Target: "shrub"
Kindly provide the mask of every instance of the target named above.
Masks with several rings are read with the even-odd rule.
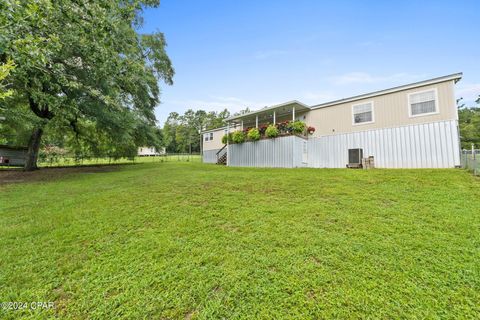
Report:
[[[277,127],[281,133],[290,133],[289,127],[290,121],[284,121],[279,123],[278,122]]]
[[[236,131],[232,133],[232,139],[233,143],[243,143],[245,140],[245,136],[246,136],[244,132],[242,131]]]
[[[232,142],[232,134],[230,133],[226,134],[222,137],[222,142],[223,144],[227,144],[227,140],[228,142]]]
[[[258,141],[260,138],[260,133],[258,129],[256,128],[251,128],[248,132],[247,136],[249,140],[256,141]]]
[[[289,123],[289,127],[292,133],[297,134],[302,134],[305,132],[306,128],[306,124],[302,121],[296,121]]]
[[[270,138],[274,138],[278,136],[279,132],[276,126],[274,125],[270,125],[266,128],[265,133],[265,135]]]
[[[259,131],[261,135],[264,135],[266,130],[268,126],[267,125],[263,125],[259,127]]]

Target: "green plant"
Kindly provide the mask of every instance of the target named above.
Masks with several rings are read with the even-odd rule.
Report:
[[[306,128],[306,124],[302,121],[297,121],[299,120],[291,122],[288,124],[289,128],[293,134],[301,134],[305,133]]]
[[[269,125],[265,131],[265,135],[270,138],[274,138],[278,136],[279,132],[276,126],[272,124],[273,125]]]
[[[260,138],[260,133],[258,129],[256,128],[251,128],[248,132],[247,136],[249,140],[256,141],[258,141]]]
[[[232,139],[233,143],[241,143],[245,142],[246,135],[245,134],[243,131],[236,131],[232,133]]]
[[[225,134],[222,138],[222,140],[221,140],[223,144],[227,144],[227,142],[230,142],[231,144],[232,140],[232,133],[227,133],[229,134]]]

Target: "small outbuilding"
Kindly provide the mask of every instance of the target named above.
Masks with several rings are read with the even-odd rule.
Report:
[[[165,155],[166,153],[165,148],[157,149],[155,147],[151,147],[145,146],[143,147],[139,147],[138,150],[138,156],[156,156]]]
[[[28,148],[26,147],[16,146],[4,145],[0,145],[0,166],[24,166],[26,159]]]

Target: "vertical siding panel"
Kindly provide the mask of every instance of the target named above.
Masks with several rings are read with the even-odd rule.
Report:
[[[401,165],[403,168],[407,168],[407,161],[406,161],[408,156],[407,154],[406,145],[407,137],[406,139],[407,130],[404,129],[406,128],[401,128],[400,132],[401,152]]]
[[[406,127],[404,131],[405,137],[404,141],[405,159],[405,167],[408,168],[412,168],[412,164],[411,159],[413,158],[412,149],[412,142],[411,144],[412,138],[410,134],[410,128],[408,127]]]
[[[429,133],[429,125],[427,124],[423,124],[422,126],[424,134],[424,138],[425,152],[426,158],[425,156],[426,161],[425,165],[427,168],[431,168],[432,167],[431,160],[431,156],[432,152],[431,151],[431,147]]]
[[[451,127],[451,123],[445,123],[446,135],[447,154],[448,158],[447,157],[448,165],[451,167],[455,165],[454,163],[455,163],[453,156],[454,148],[453,150],[452,132]]]
[[[439,166],[442,167],[448,167],[448,164],[445,162],[444,155],[446,151],[444,145],[444,141],[441,127],[443,123],[435,123],[436,127],[436,139],[438,143],[438,147],[437,149],[439,162]]]
[[[437,127],[437,123],[432,123],[434,124],[430,124],[430,132],[431,136],[430,138],[432,142],[432,166],[435,168],[441,167],[439,164],[439,160],[438,155],[440,154],[438,151],[439,143],[438,145],[438,140],[436,137]]]
[[[460,166],[461,162],[460,158],[460,154],[459,133],[459,129],[458,122],[456,121],[450,121],[451,128],[452,132],[453,148],[453,158],[454,166]]]

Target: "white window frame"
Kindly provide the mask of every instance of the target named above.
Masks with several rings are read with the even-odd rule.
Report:
[[[412,118],[424,116],[428,116],[438,114],[440,113],[439,106],[438,96],[438,92],[437,88],[430,88],[430,89],[412,92],[407,94],[408,112],[410,118]],[[421,93],[430,92],[430,91],[434,91],[435,103],[435,112],[424,113],[413,115],[412,116],[411,101],[411,97],[412,95]]]
[[[352,125],[355,126],[362,125],[371,124],[375,122],[375,116],[374,105],[374,101],[368,101],[360,103],[354,104],[351,107],[352,121]],[[371,121],[365,122],[355,123],[355,115],[354,110],[356,106],[363,105],[367,105],[365,104],[369,104],[371,105],[372,119]]]
[[[209,135],[209,141],[213,141],[214,136],[213,132],[210,132]]]
[[[209,135],[210,137],[209,133],[204,133],[204,140],[202,141],[207,142],[211,141],[209,139]]]

